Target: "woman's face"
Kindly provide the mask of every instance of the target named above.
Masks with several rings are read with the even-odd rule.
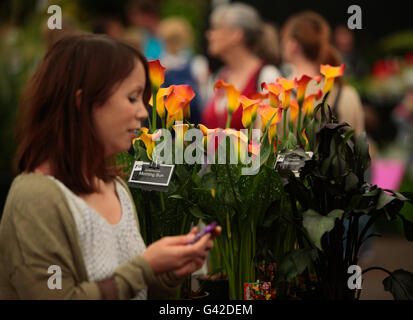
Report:
[[[143,101],[143,94],[146,82],[144,68],[141,61],[136,60],[135,68],[128,77],[124,79],[105,103],[99,106],[94,107],[93,112],[93,116],[97,132],[104,146],[105,152],[105,157],[121,152],[126,151],[130,148],[132,141],[136,136],[135,131],[141,127],[141,121],[147,118],[148,114]]]
[[[226,26],[225,23],[214,23],[207,32],[206,36],[208,41],[208,53],[213,56],[218,57],[230,53],[232,48],[240,43],[241,39],[240,33],[241,31],[240,29]]]
[[[282,56],[283,60],[287,62],[291,62],[293,57],[295,53],[295,49],[296,41],[295,41],[290,37],[286,36],[282,38],[281,44]]]

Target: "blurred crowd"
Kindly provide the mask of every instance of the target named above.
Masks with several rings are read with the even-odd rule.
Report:
[[[354,129],[357,137],[362,131],[367,131],[371,147],[370,151],[373,159],[379,154],[381,142],[378,138],[382,133],[382,126],[390,123],[394,124],[390,131],[396,127],[402,129],[393,134],[404,147],[403,164],[405,171],[412,167],[412,153],[408,142],[412,135],[411,131],[413,114],[411,90],[393,103],[394,107],[402,105],[408,107],[399,107],[397,112],[390,111],[386,120],[382,118],[384,111],[378,109],[375,105],[361,97],[359,88],[352,81],[366,76],[369,72],[368,67],[357,45],[354,32],[342,24],[332,29],[324,16],[312,11],[298,12],[291,16],[280,26],[274,21],[264,21],[256,9],[246,4],[233,2],[213,7],[210,14],[208,28],[205,34],[206,48],[200,53],[195,50],[195,42],[204,40],[196,39],[193,25],[182,16],[169,16],[162,19],[158,2],[147,0],[130,0],[126,6],[123,16],[108,14],[97,17],[92,26],[92,33],[103,33],[129,42],[144,53],[148,60],[159,59],[166,70],[164,87],[174,84],[189,84],[197,94],[191,105],[191,122],[196,124],[201,122],[209,128],[225,127],[227,117],[224,92],[213,88],[213,84],[219,79],[232,84],[245,96],[252,97],[261,90],[261,82],[273,82],[280,76],[290,79],[299,78],[305,74],[313,77],[320,74],[320,64],[329,64],[335,66],[345,63],[345,79],[336,82],[328,101],[337,120],[349,123]],[[64,17],[63,30],[49,30],[46,25],[42,31],[47,48],[64,35],[81,31],[75,21]],[[243,128],[241,120],[242,109],[240,107],[232,116],[231,127],[237,129]],[[314,81],[307,89],[308,93],[315,93],[324,83],[318,84]],[[394,189],[400,186],[401,181],[397,181],[395,185],[387,186]]]

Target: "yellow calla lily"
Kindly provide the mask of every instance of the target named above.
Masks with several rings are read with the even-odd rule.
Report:
[[[225,89],[227,95],[228,107],[228,112],[231,116],[234,113],[239,106],[239,103],[238,98],[240,97],[240,93],[232,84],[228,84],[222,80],[218,80],[214,85],[214,89],[223,88]]]
[[[297,117],[298,117],[299,109],[299,105],[297,101],[298,100],[291,100],[290,103],[290,116],[292,123],[296,123]]]
[[[174,85],[171,86],[167,88],[159,88],[156,95],[156,109],[159,116],[163,119],[165,116],[165,103],[164,105],[165,96],[169,96],[173,90],[174,89]],[[149,103],[152,107],[153,105],[153,99],[151,95],[151,99]]]
[[[288,108],[290,101],[290,99],[291,91],[298,86],[295,80],[289,80],[282,77],[280,77],[277,81],[282,87],[283,89],[282,106],[284,109]]]
[[[238,158],[242,161],[240,162],[244,162],[248,148],[248,138],[243,132],[236,130],[228,128],[227,128],[222,131],[225,135],[230,137],[234,144],[234,146],[237,146],[238,152]]]
[[[331,66],[327,64],[328,65],[321,65],[320,68],[320,73],[324,75],[325,79],[325,82],[323,91],[324,95],[330,91],[331,91],[332,87],[333,87],[335,78],[339,77],[343,75],[345,69],[345,65],[343,63],[341,66],[335,67]]]
[[[189,129],[189,125],[188,124],[184,124],[180,123],[181,124],[176,124],[172,126],[176,134],[176,140],[182,141],[183,143],[185,135],[188,129]]]
[[[276,133],[276,125],[281,119],[282,112],[282,108],[274,108],[267,104],[261,104],[258,110],[259,115],[260,113],[261,119],[261,129],[264,133],[265,131],[267,126],[272,117],[275,116],[272,120],[269,128],[268,135],[270,141],[275,137]]]
[[[243,109],[242,118],[242,123],[244,127],[244,128],[248,128],[255,120],[257,113],[258,106],[261,101],[262,100],[254,100],[250,99],[243,95],[241,95],[238,100],[241,104]]]
[[[304,112],[308,115],[311,115],[314,109],[314,102],[315,100],[319,100],[323,95],[323,93],[320,89],[317,93],[306,96],[303,103],[303,108]]]
[[[158,129],[155,133],[151,134],[148,133],[148,129],[144,127],[144,128],[139,129],[142,131],[141,135],[137,138],[134,139],[133,142],[134,143],[139,140],[143,141],[144,144],[146,149],[147,154],[149,159],[152,160],[152,154],[156,144],[156,140],[162,135],[162,131]]]
[[[268,83],[263,82],[261,85],[261,88],[267,90],[269,94],[270,101],[269,102],[272,107],[276,108],[280,107],[279,95],[284,91],[283,87],[280,85],[276,83]]]

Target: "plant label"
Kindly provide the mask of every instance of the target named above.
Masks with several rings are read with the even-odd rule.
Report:
[[[132,171],[128,180],[128,185],[131,187],[138,188],[150,191],[160,191],[167,192],[169,185],[174,169],[174,165],[161,164],[145,162],[141,161],[135,161]]]

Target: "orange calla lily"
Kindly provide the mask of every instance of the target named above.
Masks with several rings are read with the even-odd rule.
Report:
[[[248,128],[252,122],[254,122],[255,119],[257,114],[258,104],[262,101],[260,100],[254,100],[250,99],[243,95],[241,95],[238,100],[241,104],[243,109],[242,118],[242,123],[244,127],[244,128]]]
[[[289,80],[282,77],[281,77],[276,81],[282,86],[283,90],[283,94],[282,103],[283,108],[288,108],[290,101],[291,90],[297,87],[297,84],[295,80]]]
[[[247,97],[254,100],[264,100],[268,98],[269,96],[269,94],[267,93],[260,92],[256,92],[252,94]]]
[[[162,66],[159,60],[153,60],[148,62],[149,68],[149,76],[151,81],[152,87],[156,90],[160,88],[160,87],[164,82],[165,77],[165,73],[164,72],[166,68]]]
[[[226,92],[228,101],[228,112],[231,116],[233,112],[234,113],[239,106],[239,103],[238,98],[240,97],[240,93],[232,84],[228,84],[222,80],[218,80],[214,85],[214,89],[220,88],[224,88]]]
[[[304,129],[302,133],[302,135],[306,143],[307,146],[309,142],[305,132],[306,132],[306,129]]]
[[[170,95],[174,88],[173,84],[172,86],[171,86],[167,88],[159,88],[156,95],[156,109],[159,116],[163,119],[165,116],[165,112],[164,97]],[[149,104],[153,106],[153,99],[151,95],[151,99]]]
[[[315,100],[319,100],[323,95],[323,93],[320,89],[317,93],[306,96],[303,103],[303,109],[306,114],[310,116],[314,109],[314,102]]]
[[[297,99],[300,103],[304,98],[306,89],[308,84],[312,79],[312,78],[306,75],[303,75],[298,81],[296,78],[296,82],[298,86],[297,93]]]
[[[183,121],[184,118],[188,119],[190,115],[190,102],[195,96],[195,94],[190,86],[186,85],[175,85],[172,92],[168,96],[165,100],[165,106],[168,111],[166,126],[168,129],[174,121]]]
[[[297,119],[299,111],[299,105],[297,101],[298,100],[291,100],[290,103],[290,116],[292,123],[295,123]]]
[[[331,90],[334,84],[335,77],[339,77],[343,75],[345,69],[345,65],[343,63],[342,65],[337,67],[333,67],[327,64],[328,65],[321,65],[320,68],[320,73],[324,75],[325,79],[325,81],[323,93],[325,94]]]
[[[272,107],[276,108],[280,106],[279,97],[279,96],[284,90],[282,86],[276,83],[268,83],[263,82],[261,85],[261,88],[267,90],[269,94],[270,100],[269,102]]]
[[[276,133],[276,124],[281,120],[282,108],[274,108],[267,104],[260,104],[258,111],[261,117],[261,129],[264,133],[265,131],[267,126],[272,117],[274,116],[274,117],[271,122],[268,133],[269,139],[270,141],[275,137]]]
[[[142,131],[141,135],[137,138],[134,139],[133,142],[134,143],[139,140],[143,141],[144,145],[145,145],[147,154],[149,159],[152,160],[152,154],[155,147],[155,142],[162,134],[162,130],[157,130],[154,134],[150,134],[148,133],[148,129],[144,127],[144,128],[139,129]]]

